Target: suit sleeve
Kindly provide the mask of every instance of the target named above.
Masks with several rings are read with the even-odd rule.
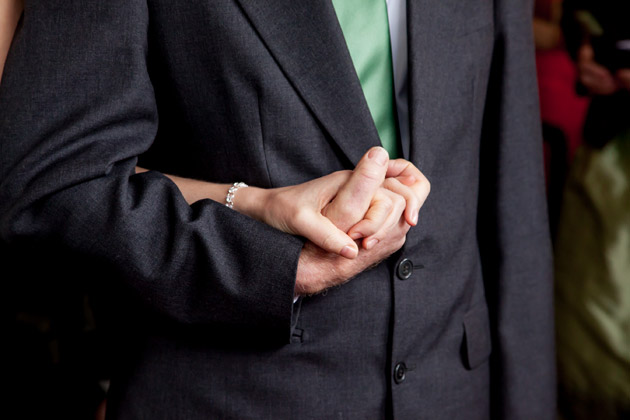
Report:
[[[0,93],[0,234],[8,244],[35,243],[68,250],[73,256],[90,258],[115,272],[134,296],[166,316],[183,323],[255,328],[259,331],[289,333],[297,261],[303,242],[207,199],[189,207],[174,184],[157,172],[134,175],[137,156],[151,148],[158,126],[156,104],[147,66],[149,17],[145,1],[54,0],[28,3],[10,53]]]
[[[531,16],[533,8],[529,2],[507,0],[495,2],[495,42],[485,110],[481,157],[481,177],[479,219],[479,239],[493,334],[493,419],[555,419],[555,370],[552,257],[546,207],[540,122],[535,71]]]

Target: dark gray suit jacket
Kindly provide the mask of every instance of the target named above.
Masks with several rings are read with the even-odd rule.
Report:
[[[126,320],[119,331],[128,330],[109,397],[108,418],[377,419],[475,419],[496,418],[538,420],[552,419],[555,396],[549,239],[544,198],[529,2],[502,0],[412,0],[408,1],[410,122],[411,142],[403,145],[404,154],[432,181],[432,191],[401,252],[342,286],[292,305],[296,267],[302,242],[206,199],[189,207],[176,188],[161,172],[220,182],[242,181],[262,187],[290,185],[354,166],[367,148],[380,144],[332,6],[328,0],[110,0],[51,0],[28,3],[10,55],[0,92],[0,223],[2,238],[11,244],[32,243],[70,259],[91,261],[92,274],[82,279],[116,291],[107,303]],[[141,164],[156,171],[134,176],[138,155]]]

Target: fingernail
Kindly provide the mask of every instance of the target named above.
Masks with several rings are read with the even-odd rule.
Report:
[[[372,248],[379,242],[378,239],[374,238],[373,238],[366,242],[365,247],[368,250]]]
[[[418,213],[416,212],[414,212],[412,218],[413,224],[416,225],[418,221]]]
[[[359,239],[364,236],[359,232],[357,231],[358,232],[354,232],[349,235],[351,239],[355,240]]]
[[[385,165],[388,159],[388,154],[386,150],[380,147],[373,147],[368,154],[368,158],[374,160],[377,164],[381,166]]]
[[[355,258],[357,256],[358,252],[357,250],[349,246],[344,246],[341,251],[341,255],[346,258],[351,259]]]

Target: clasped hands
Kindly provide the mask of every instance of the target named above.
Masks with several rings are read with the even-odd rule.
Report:
[[[417,224],[419,210],[430,192],[430,183],[412,163],[402,159],[390,160],[386,151],[380,147],[373,147],[363,156],[354,170],[338,171],[302,184],[279,188],[266,189],[253,187],[239,189],[235,196],[233,209],[287,233],[302,236],[307,239],[300,256],[297,270],[295,295],[308,295],[320,292],[332,286],[342,284],[361,272],[375,265],[402,247],[409,229]],[[166,175],[175,183],[189,204],[208,198],[223,203],[228,185]],[[136,173],[146,172],[143,168],[136,167]]]
[[[417,224],[419,210],[430,192],[430,184],[421,172],[411,163],[403,159],[389,160],[387,152],[382,147],[374,147],[365,154],[353,171],[338,171],[299,185],[265,190],[248,188],[238,191],[234,208],[287,233],[303,236],[307,239],[300,257],[296,279],[295,295],[311,295],[347,281],[351,278],[381,261],[402,247],[409,229]]]

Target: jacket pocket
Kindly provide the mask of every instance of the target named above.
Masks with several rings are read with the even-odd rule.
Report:
[[[464,342],[462,346],[462,356],[465,367],[470,370],[479,366],[485,362],[489,357],[491,353],[491,335],[490,331],[488,309],[485,302],[474,306],[465,314],[463,322],[464,330]]]

